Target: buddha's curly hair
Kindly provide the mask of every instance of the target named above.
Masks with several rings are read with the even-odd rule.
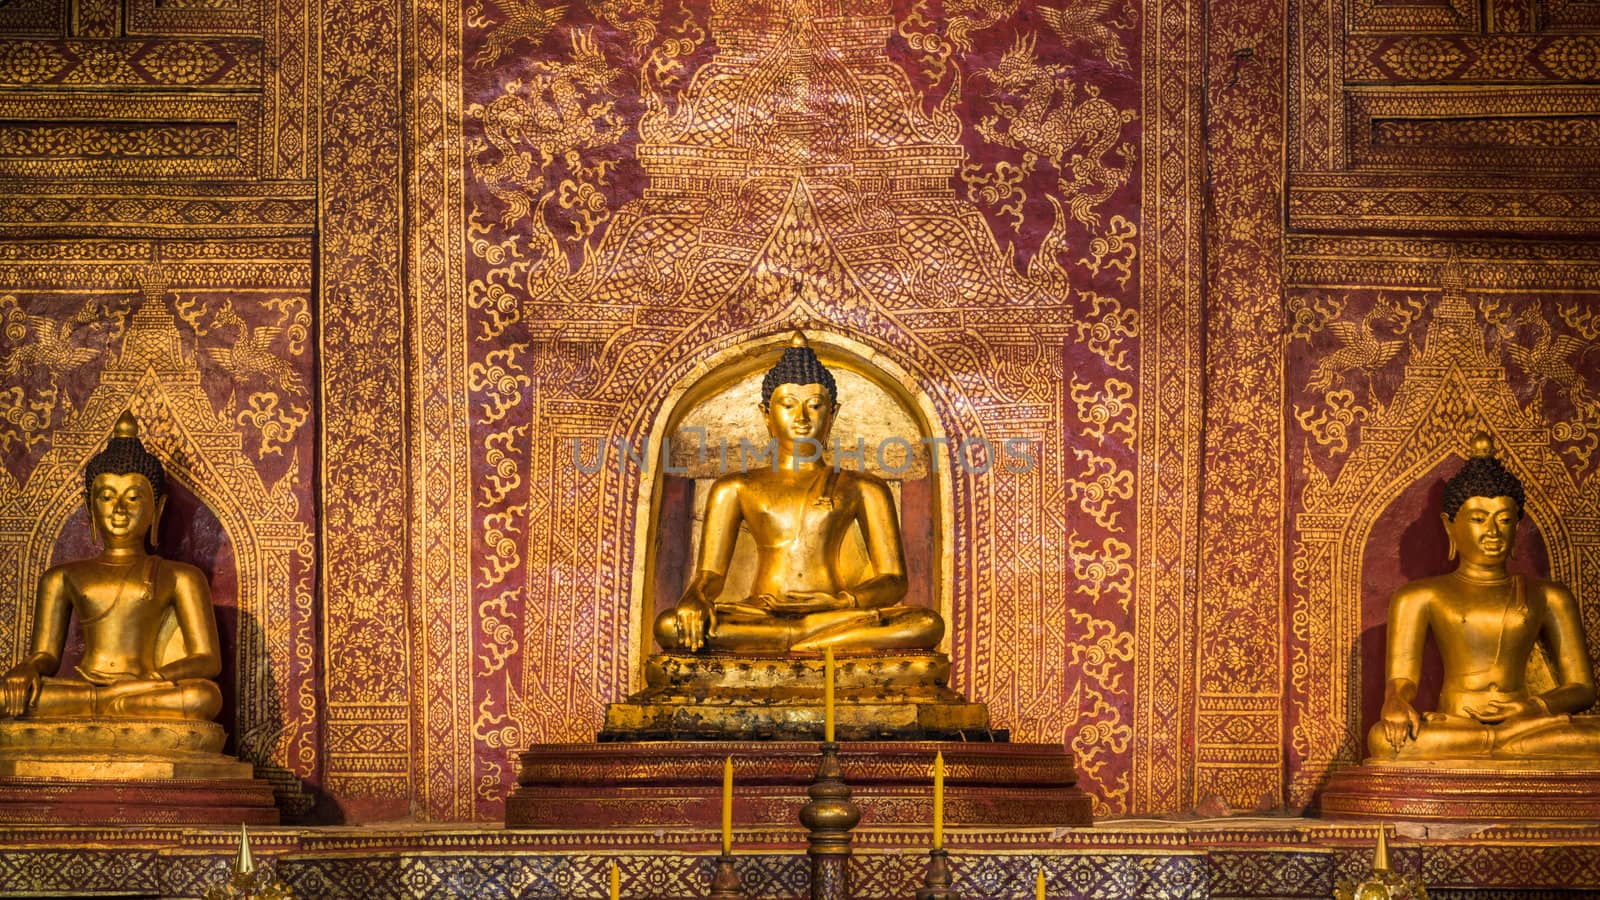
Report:
[[[1492,499],[1503,496],[1511,497],[1517,503],[1519,520],[1522,516],[1525,503],[1525,494],[1523,485],[1519,479],[1505,468],[1499,460],[1491,456],[1475,456],[1468,459],[1459,472],[1445,483],[1442,506],[1444,513],[1453,520],[1460,508],[1469,498],[1480,497]]]
[[[810,346],[791,346],[785,348],[779,362],[765,374],[762,385],[762,404],[770,402],[771,395],[780,385],[789,384],[801,385],[819,384],[827,390],[832,403],[837,404],[839,400],[834,376],[821,362]]]
[[[90,459],[85,470],[85,502],[92,504],[93,483],[97,476],[103,474],[139,474],[145,476],[152,488],[154,498],[158,499],[165,495],[166,489],[164,469],[159,459],[147,451],[138,437],[115,435],[109,439],[106,448]]]

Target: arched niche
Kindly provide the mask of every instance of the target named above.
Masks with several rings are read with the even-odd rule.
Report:
[[[759,407],[761,380],[791,338],[787,331],[712,355],[673,386],[650,427],[648,445],[638,452],[644,483],[640,495],[639,536],[646,551],[634,581],[633,612],[637,662],[656,650],[650,626],[657,614],[675,604],[694,567],[706,495],[717,475],[754,463],[769,439]],[[937,609],[949,622],[952,569],[944,540],[951,530],[948,476],[934,463],[944,454],[928,452],[946,438],[931,404],[904,369],[871,348],[832,332],[806,329],[808,342],[839,383],[839,409],[829,442],[843,451],[836,460],[831,445],[826,457],[848,469],[864,468],[851,454],[864,445],[865,470],[887,480],[895,496],[910,586],[906,603]],[[742,533],[725,591],[731,597],[749,582],[753,550]],[[846,577],[866,562],[859,535],[852,531],[854,546],[845,549]],[[613,455],[613,463],[637,464]],[[643,665],[635,665],[635,682]],[[741,438],[748,449],[741,456]]]
[[[1440,462],[1393,499],[1373,523],[1361,560],[1361,635],[1357,650],[1360,656],[1360,739],[1377,722],[1384,694],[1388,604],[1391,594],[1411,581],[1452,572],[1456,564],[1448,559],[1448,539],[1440,518],[1445,481],[1459,470],[1463,461],[1452,456]],[[1537,510],[1531,504],[1518,526],[1509,572],[1550,578],[1550,565],[1542,531],[1536,521]],[[1438,650],[1430,635],[1425,648],[1422,677],[1415,705],[1420,710],[1436,709],[1442,670]]]

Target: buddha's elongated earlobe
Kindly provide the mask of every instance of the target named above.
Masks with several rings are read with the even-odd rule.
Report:
[[[162,519],[168,498],[166,494],[155,501],[153,513],[146,539],[147,548],[153,552],[158,547]]]

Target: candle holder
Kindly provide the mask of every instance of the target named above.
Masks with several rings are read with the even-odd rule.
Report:
[[[839,745],[835,742],[822,742],[821,748],[822,757],[814,780],[808,791],[809,801],[801,808],[799,819],[809,832],[807,853],[811,863],[811,900],[850,900],[849,865],[851,854],[851,831],[860,821],[860,810],[851,798],[851,791],[844,782],[838,756]]]
[[[707,900],[746,900],[739,877],[734,866],[733,857],[729,854],[721,854],[718,859]]]
[[[948,852],[943,849],[931,849],[929,853],[929,860],[924,879],[924,886],[916,891],[916,900],[962,900],[952,887],[952,878],[948,864]]]

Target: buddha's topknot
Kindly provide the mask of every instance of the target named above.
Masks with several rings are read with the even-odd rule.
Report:
[[[827,389],[831,403],[836,405],[839,400],[834,376],[820,361],[801,332],[796,331],[777,364],[765,374],[762,385],[762,403],[767,403],[778,386],[785,384],[805,385],[818,384]]]
[[[100,474],[139,474],[145,476],[152,488],[154,498],[158,499],[165,495],[166,490],[164,469],[159,459],[145,449],[138,436],[138,424],[130,411],[125,411],[119,419],[105,449],[90,459],[85,470],[85,500],[92,503],[93,482]]]
[[[1493,439],[1486,433],[1479,431],[1471,439],[1471,455],[1457,474],[1446,482],[1443,495],[1443,512],[1452,519],[1467,500],[1473,497],[1492,499],[1503,496],[1516,500],[1520,519],[1525,505],[1524,487],[1518,478],[1506,469],[1494,455]]]

